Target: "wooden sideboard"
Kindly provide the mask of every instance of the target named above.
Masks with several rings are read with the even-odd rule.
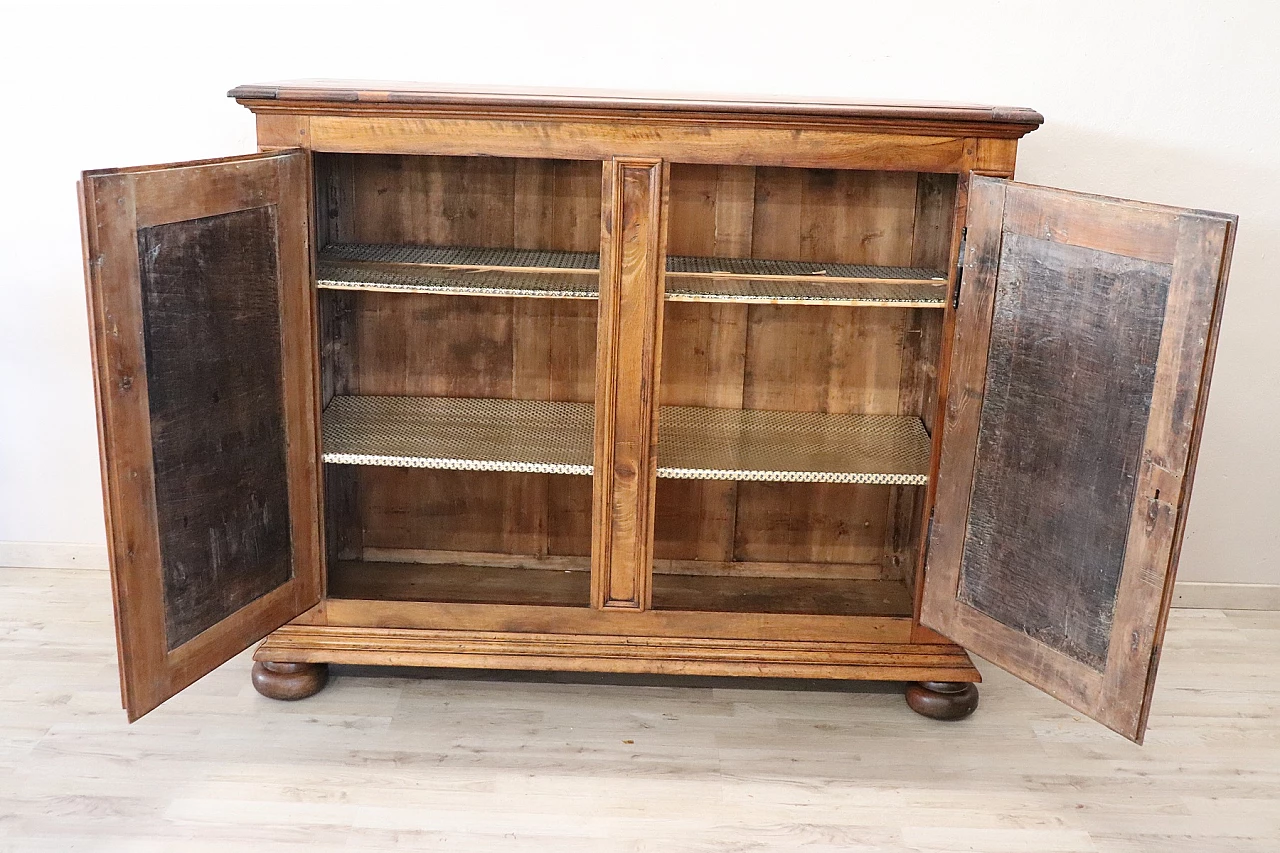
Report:
[[[1236,219],[1012,183],[1018,139],[1043,121],[1030,109],[956,105],[853,103],[306,81],[232,90],[257,117],[258,155],[85,174],[81,184],[86,266],[124,706],[134,720],[259,639],[253,683],[272,698],[304,698],[323,687],[329,663],[909,681],[910,707],[941,720],[967,716],[978,704],[970,649],[1132,739],[1142,739],[1185,519]]]

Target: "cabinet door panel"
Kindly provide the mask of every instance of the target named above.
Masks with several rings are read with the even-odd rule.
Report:
[[[82,209],[103,469],[123,699],[133,720],[320,600],[314,370],[305,154],[291,152],[154,168],[86,173],[82,185]]]
[[[1134,740],[1142,738],[1185,517],[1235,223],[1230,216],[1125,202],[977,177],[971,184],[964,278],[957,315],[936,504],[920,621]]]

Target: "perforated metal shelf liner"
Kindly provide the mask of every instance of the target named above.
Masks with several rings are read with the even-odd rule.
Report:
[[[591,475],[592,471],[594,408],[591,404],[499,399],[380,396],[336,396],[323,414],[323,461],[334,463],[446,469]]]
[[[765,276],[789,278],[803,277],[818,281],[824,278],[917,281],[943,281],[946,277],[944,273],[923,268],[836,263],[827,264],[814,262],[745,258],[670,256],[667,263],[667,272],[714,276],[726,275],[749,276]]]
[[[945,283],[878,281],[827,281],[820,278],[799,280],[795,279],[738,277],[728,275],[699,278],[669,272],[666,278],[666,300],[674,302],[724,302],[743,303],[882,306],[941,308],[945,300]]]
[[[591,475],[593,405],[582,403],[458,398],[337,396],[324,413],[324,461],[329,463]],[[920,485],[927,482],[929,443],[922,421],[913,417],[737,410],[694,407],[662,407],[659,418],[659,478]]]
[[[350,266],[334,263],[321,262],[317,280],[318,286],[325,289],[350,290],[379,290],[459,295],[595,299],[599,296],[598,273],[563,273],[481,269],[457,269],[446,267],[417,267],[397,268],[391,265]]]
[[[331,244],[321,251],[317,286],[328,289],[382,290],[450,294],[593,299],[598,297],[598,256],[593,253],[481,248],[359,244]],[[945,300],[945,275],[938,271],[920,268],[730,258],[670,257],[665,291],[669,300],[816,304],[887,305],[939,307]]]
[[[926,483],[930,450],[928,436],[920,418],[885,415],[838,414],[686,407],[662,407],[659,414],[658,477],[692,479],[859,483],[905,485]]]
[[[471,247],[448,247],[416,245],[336,243],[325,247],[320,254],[323,260],[471,267],[536,269],[571,269],[599,271],[599,256],[595,253]]]

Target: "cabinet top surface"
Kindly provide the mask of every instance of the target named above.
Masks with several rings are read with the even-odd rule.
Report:
[[[710,95],[706,94],[533,87],[472,86],[449,84],[317,79],[237,86],[227,94],[242,101],[391,104],[437,107],[520,108],[536,110],[631,111],[638,113],[721,113],[758,116],[781,115],[823,117],[836,119],[984,123],[1021,126],[1026,133],[1044,122],[1040,113],[1029,108],[935,102],[853,100],[763,95]]]

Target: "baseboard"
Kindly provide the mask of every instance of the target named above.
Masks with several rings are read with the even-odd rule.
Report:
[[[49,568],[75,568],[108,569],[109,565],[106,546],[92,544],[0,541],[0,567]]]
[[[1254,584],[1195,582],[1176,582],[1173,606],[1194,609],[1280,610],[1280,584]]]
[[[1253,584],[1196,582],[1185,581],[1176,583],[1173,607],[1200,609],[1280,610],[1280,584]],[[0,567],[108,569],[109,564],[105,545],[68,543],[20,542],[0,542]]]

